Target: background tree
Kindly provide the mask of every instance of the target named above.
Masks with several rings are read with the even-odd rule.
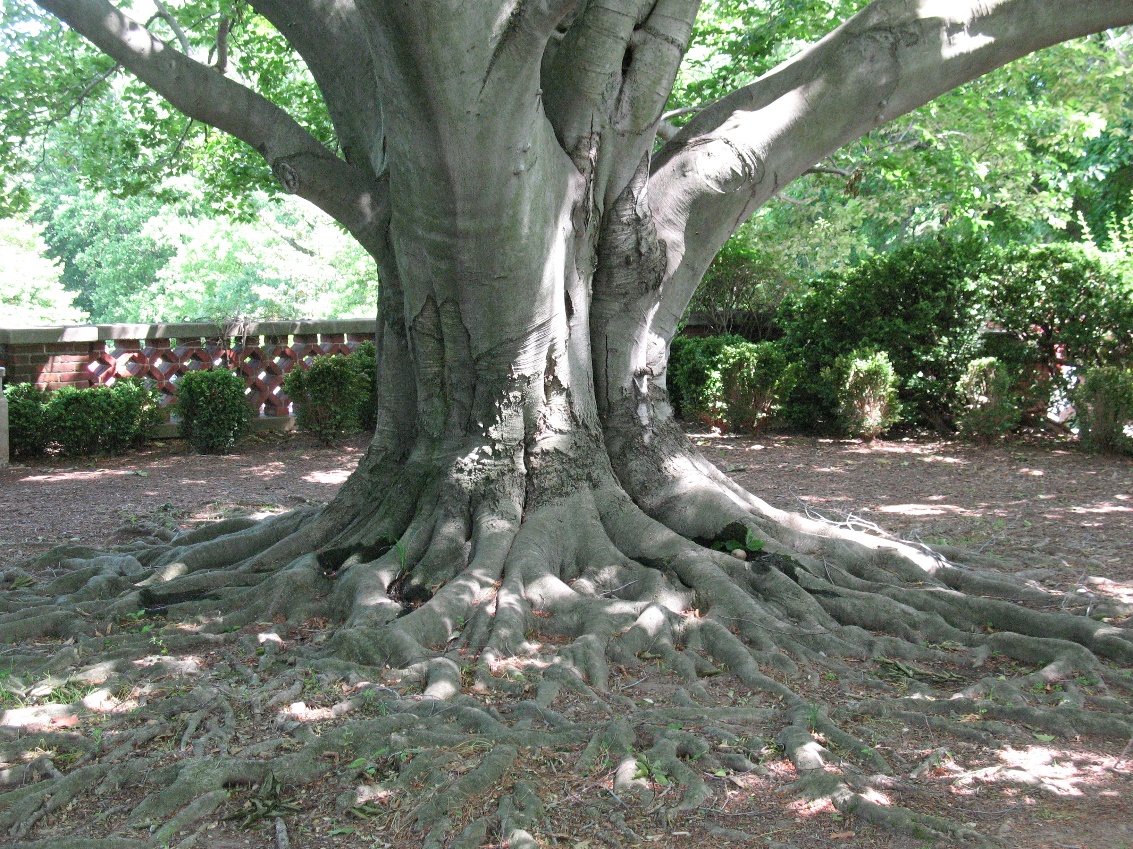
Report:
[[[47,249],[40,229],[33,224],[16,219],[0,220],[0,299],[6,322],[19,323],[40,323],[58,316],[70,321],[81,321],[84,313],[74,305],[75,295],[65,290],[60,279],[62,269],[46,255]]]
[[[152,834],[156,842],[215,811],[232,782],[266,782],[275,769],[295,783],[318,779],[326,748],[412,747],[432,738],[436,699],[452,700],[451,728],[490,743],[488,755],[413,811],[415,826],[444,840],[468,796],[495,785],[527,747],[578,746],[591,761],[602,746],[618,761],[614,791],[653,800],[639,782],[637,754],[683,787],[673,817],[698,806],[709,794],[703,778],[681,756],[721,770],[730,760],[710,736],[675,729],[660,715],[620,702],[619,718],[563,727],[503,722],[482,697],[515,689],[502,670],[518,663],[541,682],[531,707],[540,717],[565,686],[588,693],[607,689],[608,659],[657,654],[683,682],[690,700],[708,701],[700,676],[721,666],[777,700],[769,714],[696,706],[698,720],[767,725],[803,775],[802,786],[869,820],[916,834],[969,832],[962,825],[878,804],[863,793],[870,774],[892,770],[883,757],[776,678],[806,668],[845,673],[845,658],[891,657],[944,662],[953,644],[974,659],[993,650],[1044,669],[1007,682],[976,677],[961,694],[994,721],[1016,718],[997,697],[1053,676],[1091,674],[1109,685],[1127,681],[1097,660],[1133,661],[1129,633],[1087,617],[1034,611],[1048,596],[1005,577],[956,567],[929,550],[783,513],[740,489],[699,456],[673,420],[664,385],[668,345],[702,275],[736,226],[806,171],[855,139],[975,77],[1044,46],[1133,22],[1126,0],[917,3],[877,0],[762,76],[707,104],[658,150],[654,139],[698,12],[698,2],[365,3],[264,0],[240,16],[190,5],[181,18],[159,6],[151,31],[102,0],[41,0],[39,4],[167,99],[172,108],[240,139],[261,155],[285,190],[308,199],[350,231],[379,267],[378,424],[367,455],[331,505],[136,547],[113,564],[119,582],[94,579],[62,601],[52,584],[20,590],[0,626],[4,640],[73,636],[93,651],[105,619],[151,609],[200,623],[186,644],[262,622],[334,621],[334,635],[304,657],[313,669],[372,682],[392,667],[397,683],[389,721],[341,726],[273,762],[197,757],[161,774],[162,787],[134,811],[135,821],[172,818]],[[238,71],[237,46],[277,58],[282,38],[307,66],[326,106],[324,123],[252,88],[260,80]],[[1101,697],[1087,707],[1044,706],[1025,713],[1030,725],[1130,736],[1133,726],[1125,701]],[[11,798],[0,824],[20,835],[91,783],[68,775]],[[945,686],[892,703],[956,731],[954,693]],[[520,845],[538,804],[511,801],[530,815],[469,824],[460,840],[482,844],[495,826]],[[119,594],[77,618],[65,606],[109,591]],[[824,739],[848,754],[840,776],[829,777]],[[422,683],[426,702],[402,697],[410,679]],[[537,629],[568,641],[545,647],[534,640]],[[114,780],[146,780],[143,766]],[[191,697],[179,709],[212,709]],[[127,634],[123,651],[146,647]]]

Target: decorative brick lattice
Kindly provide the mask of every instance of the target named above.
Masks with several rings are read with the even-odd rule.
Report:
[[[293,368],[308,368],[318,355],[348,355],[359,343],[374,338],[366,334],[337,334],[257,335],[228,338],[150,338],[142,340],[110,339],[102,345],[93,345],[85,370],[89,385],[111,384],[118,379],[135,377],[150,381],[162,395],[164,405],[174,403],[180,378],[188,371],[211,368],[224,368],[236,371],[244,378],[247,389],[247,400],[255,416],[267,417],[291,415],[291,399],[283,392],[283,380]]]

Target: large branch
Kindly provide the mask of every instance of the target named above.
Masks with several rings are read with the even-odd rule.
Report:
[[[762,204],[814,164],[856,138],[958,86],[1026,54],[1066,40],[1133,23],[1133,3],[1128,0],[877,0],[828,36],[757,81],[703,110],[657,155],[648,187],[659,238],[668,246],[662,322],[674,326],[710,261],[732,232]]]
[[[257,93],[182,54],[104,0],[36,0],[42,8],[61,19],[149,86],[185,115],[233,135],[256,149],[266,160],[285,189],[314,203],[350,230],[368,250],[374,251],[382,218],[383,190],[378,180],[336,157],[287,113]]]
[[[253,7],[276,27],[301,57],[314,78],[322,94],[345,159],[358,167],[368,167],[375,175],[385,171],[383,136],[383,120],[373,60],[360,10],[354,0],[252,0]]]

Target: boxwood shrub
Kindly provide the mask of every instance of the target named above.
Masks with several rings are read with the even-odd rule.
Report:
[[[220,369],[188,371],[179,380],[177,407],[181,417],[180,426],[181,434],[199,454],[218,454],[228,452],[248,430],[250,415],[244,380],[235,373]]]

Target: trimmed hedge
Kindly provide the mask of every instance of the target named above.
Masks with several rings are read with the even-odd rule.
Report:
[[[81,456],[97,454],[118,454],[144,441],[152,428],[164,419],[158,404],[158,394],[136,380],[117,380],[114,385],[85,388],[65,387],[49,394],[30,384],[17,384],[4,389],[9,402],[10,445],[14,456],[28,458],[43,455],[51,448],[66,456]]]
[[[359,360],[346,356],[325,356],[317,356],[306,370],[297,368],[289,373],[284,382],[284,391],[294,401],[299,429],[314,435],[325,444],[331,444],[340,436],[360,429],[360,411],[370,397],[370,390]]]
[[[47,393],[30,383],[6,385],[4,392],[9,405],[9,447],[13,458],[30,458],[42,455],[46,450],[49,439],[46,422],[46,413]]]
[[[1012,373],[1004,363],[993,357],[983,357],[972,361],[957,384],[956,393],[959,406],[956,412],[956,422],[961,433],[981,441],[988,441],[1005,436],[1015,430],[1022,420],[1023,411],[1018,400],[1017,375]]]
[[[774,342],[751,343],[738,336],[676,337],[671,348],[667,384],[672,402],[679,415],[739,430],[760,430],[774,421],[796,378],[795,370],[788,363],[781,348]]]
[[[901,407],[897,390],[897,376],[885,351],[856,351],[847,356],[840,357],[826,376],[835,383],[838,402],[839,421],[846,435],[872,440],[901,420]]]
[[[228,452],[249,428],[250,410],[245,398],[246,392],[244,380],[235,373],[219,369],[189,371],[184,374],[178,384],[177,407],[181,416],[180,428],[181,434],[198,454],[219,454]]]
[[[1133,453],[1133,438],[1125,430],[1133,426],[1133,372],[1113,367],[1100,367],[1087,372],[1081,384],[1072,392],[1081,443],[1088,450],[1107,453]]]

